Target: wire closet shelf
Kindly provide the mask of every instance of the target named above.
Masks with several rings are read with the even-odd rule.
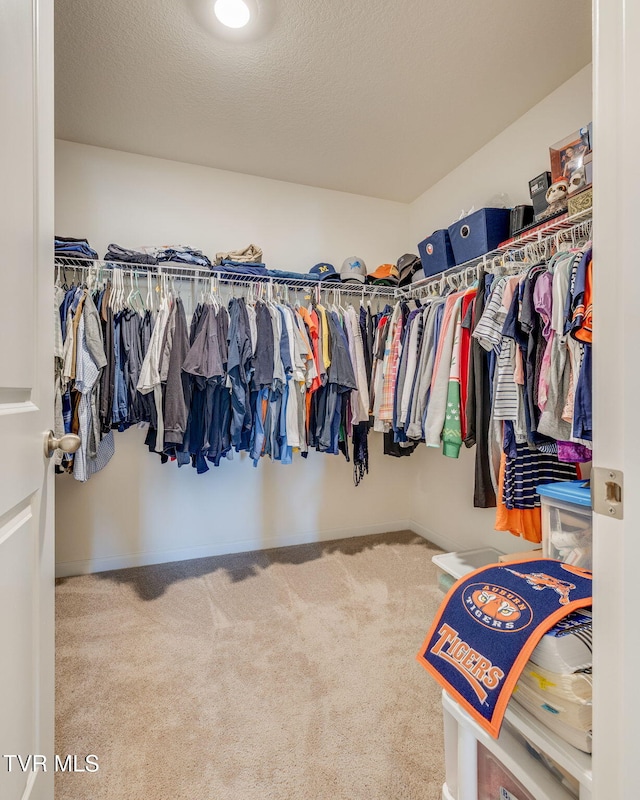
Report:
[[[442,295],[447,287],[452,287],[457,280],[469,284],[478,277],[481,267],[486,271],[494,272],[499,269],[509,267],[516,271],[522,271],[533,264],[549,257],[564,245],[575,246],[590,239],[592,228],[592,209],[570,216],[565,215],[545,225],[537,226],[533,229],[503,243],[495,250],[444,271],[420,280],[397,292],[406,298],[415,297],[428,293],[435,288]]]
[[[289,289],[298,292],[312,293],[329,292],[340,295],[355,295],[372,299],[376,297],[393,299],[398,292],[397,287],[344,282],[338,280],[324,281],[311,280],[302,274],[300,278],[230,273],[199,266],[174,262],[168,262],[152,265],[69,257],[65,255],[56,257],[54,263],[58,280],[69,272],[81,272],[93,283],[100,283],[119,274],[128,279],[167,280],[187,280],[195,282],[208,283],[213,282],[215,287],[231,286],[261,288],[266,287],[270,294],[280,289]]]

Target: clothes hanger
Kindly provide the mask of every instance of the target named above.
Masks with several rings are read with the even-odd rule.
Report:
[[[133,268],[129,272],[129,279],[130,289],[126,301],[126,305],[129,309],[134,310],[134,301],[133,299],[134,289]]]
[[[109,306],[114,314],[117,313],[117,300],[119,281],[119,275],[120,271],[118,268],[114,268],[112,272],[111,280],[112,284],[112,289],[110,293],[109,300]]]
[[[211,280],[210,295],[211,302],[215,309],[217,314],[220,311],[221,305],[219,298],[219,284],[217,276],[213,276]]]
[[[342,291],[339,287],[338,292],[338,308],[343,318],[347,315],[347,310],[342,301],[346,302],[346,299],[342,295]]]
[[[464,288],[469,289],[473,279],[475,276],[475,267],[467,267],[464,271]]]
[[[152,281],[151,277],[147,272],[147,292],[145,302],[145,306],[147,311],[151,312],[153,309],[153,302]]]
[[[489,263],[489,270],[493,275],[497,277],[499,276],[499,272],[503,264],[503,261],[500,256],[494,256]]]
[[[144,316],[145,310],[146,310],[144,300],[140,291],[139,285],[138,272],[132,270],[132,294],[130,300],[132,310],[140,316]]]
[[[552,273],[554,272],[556,267],[559,262],[564,260],[568,257],[571,257],[571,253],[565,250],[558,250],[552,257],[549,261],[547,267],[548,271]]]

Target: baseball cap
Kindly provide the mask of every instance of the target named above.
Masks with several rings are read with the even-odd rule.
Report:
[[[405,254],[397,260],[397,266],[400,276],[399,281],[399,285],[406,285],[411,283],[413,274],[421,268],[421,262],[418,256],[413,254]]]
[[[395,264],[382,264],[373,272],[368,276],[369,282],[376,285],[393,286],[398,286],[399,272]]]
[[[340,272],[340,279],[344,282],[355,282],[364,283],[366,279],[367,273],[365,262],[356,256],[345,259],[343,263]]]
[[[340,276],[337,272],[332,264],[321,262],[312,267],[309,272],[312,274],[316,274],[319,276],[321,281],[332,280],[339,280]]]

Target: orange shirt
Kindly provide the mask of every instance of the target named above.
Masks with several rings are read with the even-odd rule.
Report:
[[[585,291],[582,305],[577,307],[574,313],[574,318],[579,315],[584,316],[581,325],[573,333],[574,337],[580,342],[592,344],[593,310],[592,267],[593,261],[592,259],[588,262],[585,278]]]
[[[515,535],[520,536],[530,542],[538,543],[542,541],[541,508],[509,510],[502,501],[506,466],[506,455],[502,453],[501,458],[497,498],[496,520],[495,529],[501,531],[507,531]]]

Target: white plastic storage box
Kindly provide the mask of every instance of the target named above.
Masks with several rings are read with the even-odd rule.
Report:
[[[534,796],[527,791],[524,787],[494,755],[478,742],[478,800],[535,800]]]
[[[572,748],[520,707],[510,702],[498,739],[494,739],[471,718],[447,693],[443,691],[442,698],[444,726],[446,778],[442,793],[443,800],[507,800],[511,799],[558,800],[592,800],[591,757]],[[552,758],[561,770],[549,770],[525,743],[525,738],[548,758]],[[569,774],[570,781],[564,780],[563,773]]]
[[[592,570],[592,514],[589,481],[580,480],[545,484],[537,487],[537,492],[541,497],[542,515],[543,555],[582,568]]]
[[[499,557],[504,554],[494,548],[480,548],[472,550],[440,554],[432,557],[432,561],[438,569],[438,585],[445,594],[456,581],[475,570],[493,563],[498,563]]]

